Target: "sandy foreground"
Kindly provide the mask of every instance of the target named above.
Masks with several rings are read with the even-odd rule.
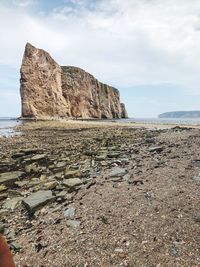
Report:
[[[18,136],[8,138],[0,137],[0,229],[7,238],[14,255],[15,260],[18,267],[55,267],[110,267],[126,266],[135,267],[195,267],[200,266],[200,199],[199,195],[200,177],[200,129],[196,126],[173,127],[175,125],[152,125],[91,122],[57,122],[29,122],[16,128],[23,133]]]

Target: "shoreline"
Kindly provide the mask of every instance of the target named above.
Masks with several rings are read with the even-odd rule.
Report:
[[[76,120],[74,119],[53,119],[49,120],[45,119],[44,120],[24,119],[18,119],[20,118],[16,119],[17,125],[11,126],[7,126],[3,128],[0,128],[0,137],[4,136],[9,137],[19,134],[19,129],[26,129],[28,126],[31,130],[32,129],[37,125],[37,127],[44,125],[48,127],[72,127],[74,124],[74,127],[85,127],[83,128],[92,127],[111,127],[113,126],[133,128],[141,128],[149,130],[162,130],[174,128],[176,127],[185,128],[200,129],[200,125],[194,124],[173,123],[169,123],[151,122],[146,122],[119,120],[115,119],[111,120],[107,120],[85,119],[87,120],[81,119]],[[4,133],[4,128],[5,130],[5,136]],[[126,119],[129,120],[131,119]]]
[[[64,120],[58,119],[60,120],[51,120],[49,121],[45,120],[31,121],[27,121],[24,125],[23,123],[19,125],[16,126],[16,129],[22,127],[22,129],[25,125],[25,128],[28,127],[32,128],[32,126],[38,125],[39,127],[43,125],[45,125],[51,127],[55,126],[60,127],[70,127],[74,126],[88,127],[92,126],[101,127],[118,127],[139,128],[143,128],[148,130],[155,129],[162,129],[160,130],[175,128],[177,127],[184,128],[200,129],[200,125],[184,124],[179,124],[175,123],[173,124],[165,123],[167,124],[155,123],[134,122],[124,122],[115,120],[109,121],[104,120],[100,121],[92,120]]]

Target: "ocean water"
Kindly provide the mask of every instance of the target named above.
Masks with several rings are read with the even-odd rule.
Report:
[[[21,122],[21,121],[14,118],[4,118],[6,117],[2,118],[1,116],[0,121],[0,136],[4,136],[6,137],[13,136],[19,134],[19,133],[14,130],[14,127],[22,123]]]

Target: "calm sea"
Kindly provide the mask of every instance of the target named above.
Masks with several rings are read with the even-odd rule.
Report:
[[[131,119],[126,119],[116,120],[119,122],[127,122],[134,123],[134,122],[150,124],[155,124],[155,126],[158,124],[163,124],[163,125],[167,124],[182,125],[200,125],[200,118],[194,119],[168,119],[150,118],[129,118]],[[13,128],[17,125],[21,124],[21,121],[14,118],[0,118],[0,136],[4,136],[9,137],[7,136],[12,136],[19,133],[17,133],[15,132]]]

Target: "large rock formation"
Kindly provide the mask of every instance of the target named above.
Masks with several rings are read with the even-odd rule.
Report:
[[[127,113],[125,109],[125,105],[120,103],[120,96],[118,90],[105,84],[101,83],[90,74],[81,69],[76,67],[66,66],[61,67],[56,63],[46,51],[34,47],[28,43],[25,49],[21,70],[21,86],[20,88],[22,104],[22,118],[48,118],[53,117],[88,118],[123,118],[127,117]]]

